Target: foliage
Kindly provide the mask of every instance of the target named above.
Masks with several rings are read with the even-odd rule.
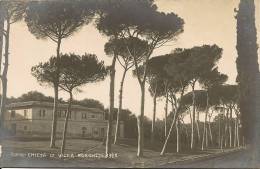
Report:
[[[233,107],[238,103],[238,99],[239,95],[238,86],[236,85],[221,85],[219,86],[218,86],[209,90],[209,92],[211,96],[211,98],[214,98],[219,104],[224,105],[228,105],[232,107]]]
[[[96,82],[104,79],[107,74],[107,70],[105,66],[103,61],[99,62],[96,55],[90,54],[85,54],[82,56],[77,55],[73,54],[65,54],[61,56],[60,63],[60,84],[59,84],[62,89],[69,92],[73,90],[73,89],[85,84],[88,83]]]
[[[25,18],[29,31],[38,39],[44,39],[49,38],[56,42],[60,39],[66,38],[70,36],[75,32],[79,30],[83,25],[89,23],[92,19],[93,13],[91,10],[87,10],[81,7],[80,1],[72,1],[66,0],[61,3],[57,1],[30,1],[27,8]]]
[[[23,19],[26,8],[28,4],[28,2],[26,1],[1,1],[0,4],[4,12],[2,13],[4,16],[5,20],[9,20],[10,25],[11,24],[14,23]]]
[[[199,82],[202,86],[203,88],[207,90],[208,89],[221,85],[227,81],[228,77],[228,76],[219,72],[217,67],[207,73],[200,77]]]
[[[23,94],[15,100],[17,101],[15,102],[19,102],[34,101],[42,101],[53,102],[53,98],[49,96],[45,96],[45,95],[37,91],[30,91],[30,92]]]
[[[31,73],[33,77],[34,76],[40,84],[41,85],[48,85],[53,86],[53,84],[58,84],[59,76],[57,75],[56,62],[56,57],[53,57],[53,56],[46,62],[41,62],[37,65],[32,67],[31,69]]]
[[[207,95],[205,90],[194,90],[196,99],[195,105],[198,110],[203,111],[206,109],[207,97],[206,99]],[[192,102],[193,94],[194,93],[190,92],[186,94],[185,94],[182,99],[182,101],[181,99],[182,105],[187,106],[192,106]]]
[[[85,106],[91,108],[98,108],[102,110],[104,110],[104,106],[103,103],[100,102],[100,101],[93,99],[85,98],[87,99],[79,100],[73,100],[73,104],[75,104]]]

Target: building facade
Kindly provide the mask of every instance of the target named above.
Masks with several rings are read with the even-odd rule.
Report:
[[[7,106],[7,110],[5,114],[5,120],[4,125],[6,130],[15,135],[20,136],[25,135],[38,136],[36,135],[45,136],[50,136],[52,126],[53,112],[53,103],[47,102],[33,101],[25,102],[13,103]],[[69,116],[67,135],[69,137],[95,138],[101,138],[105,137],[106,133],[107,124],[107,120],[105,120],[105,114],[102,110],[95,108],[89,108],[84,106],[76,105],[72,105],[72,110]],[[58,116],[57,127],[57,137],[61,136],[64,128],[65,116],[67,109],[67,104],[59,104],[57,116]],[[119,137],[124,138],[124,127],[123,122],[120,122],[119,133]],[[114,135],[115,127],[115,122],[113,122],[112,132]]]

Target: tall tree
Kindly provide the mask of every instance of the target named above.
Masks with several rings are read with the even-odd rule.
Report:
[[[224,120],[225,124],[224,123],[225,126],[223,138],[223,140],[226,146],[227,146],[229,140],[229,146],[233,145],[232,144],[232,127],[233,127],[232,123],[233,119],[232,118],[232,113],[233,115],[235,111],[238,111],[237,108],[238,99],[239,95],[238,86],[236,85],[219,85],[209,90],[210,96],[210,97],[215,99],[220,101],[218,101],[221,106],[221,108],[225,110],[226,111],[226,115]]]
[[[82,7],[80,1],[73,2],[66,0],[61,2],[57,1],[32,1],[30,2],[26,11],[25,21],[26,21],[29,31],[38,39],[49,39],[53,41],[57,46],[56,51],[57,63],[56,70],[57,68],[55,82],[53,82],[54,94],[54,99],[53,116],[51,136],[50,146],[51,148],[55,147],[56,134],[57,118],[58,95],[59,81],[59,68],[60,52],[62,40],[67,38],[71,36],[81,28],[84,24],[88,24],[92,19],[93,14],[92,10]]]
[[[68,108],[66,112],[63,134],[61,150],[62,155],[63,154],[65,149],[66,139],[67,130],[68,124],[68,120],[70,116],[71,112],[71,108],[73,97],[73,92],[74,90],[79,88],[79,87],[84,85],[84,84],[96,82],[104,79],[107,73],[107,71],[103,61],[99,62],[96,56],[91,54],[86,54],[82,56],[79,56],[74,54],[70,54],[68,55],[66,54],[61,56],[60,61],[60,82],[59,84],[60,88],[69,93],[69,99]]]
[[[109,22],[103,23],[103,20],[106,20],[107,16],[112,12],[114,11],[117,3],[116,1],[98,1],[96,4],[96,12],[98,17],[96,20],[96,28],[104,35],[109,37],[110,41],[117,40],[121,30],[111,26]],[[112,62],[109,68],[110,79],[109,100],[108,122],[108,124],[106,138],[106,148],[105,152],[107,156],[109,154],[113,151],[111,149],[112,137],[112,115],[114,108],[114,102],[115,74],[116,70],[115,69],[116,62],[118,55],[116,48],[112,48],[114,49],[113,54]]]
[[[145,67],[142,75],[138,70],[137,73],[137,77],[141,92],[141,102],[140,115],[138,118],[138,149],[137,156],[139,157],[143,156],[143,143],[144,139],[143,134],[144,136],[143,125],[144,114],[145,94],[145,85],[148,72],[147,65],[149,59],[153,52],[155,48],[158,48],[168,42],[174,39],[176,35],[183,31],[183,20],[173,13],[169,14],[162,13],[156,12],[151,12],[149,17],[153,20],[142,20],[143,24],[141,25],[141,29],[132,29],[129,33],[127,30],[127,36],[131,37],[132,36],[145,38],[149,45],[149,51],[146,53],[144,53],[145,58],[143,62],[139,62]],[[131,53],[134,59],[135,68],[138,68],[139,66],[136,55],[133,53]],[[141,36],[140,34],[133,35],[134,33],[140,31]],[[139,24],[141,18],[136,18]],[[133,27],[130,24],[127,28],[128,29]],[[150,24],[145,24],[148,22]]]
[[[0,75],[2,71],[2,62],[3,52],[3,48],[4,32],[4,10],[2,2],[0,2]],[[0,113],[0,131],[2,131],[3,124],[4,120],[4,117],[1,111]],[[1,82],[0,83],[0,89],[2,92],[2,81],[0,77]],[[0,132],[0,136],[1,138],[1,134]],[[0,98],[2,97],[1,95]],[[1,104],[1,100],[0,102]]]
[[[10,35],[11,25],[16,22],[21,20],[25,11],[26,5],[27,3],[23,1],[1,1],[0,3],[1,9],[0,28],[0,35],[2,40],[1,41],[0,46],[1,50],[0,51],[1,52],[0,57],[1,55],[0,62],[1,65],[4,60],[3,69],[2,71],[2,64],[0,67],[0,77],[2,85],[2,90],[0,110],[1,119],[0,124],[0,128],[3,123],[4,119],[4,115],[6,102],[7,92],[8,87],[7,86],[7,78],[9,65],[9,61],[10,49],[9,51],[10,45]],[[4,42],[5,40],[4,48],[5,46],[4,53],[4,58],[2,59],[2,45],[3,36],[1,35],[4,35]]]
[[[153,142],[155,122],[156,108],[156,101],[157,97],[164,96],[166,101],[165,107],[164,134],[166,139],[167,133],[167,127],[168,107],[169,93],[170,86],[169,88],[170,79],[167,75],[166,71],[164,69],[165,65],[167,64],[169,59],[171,55],[163,55],[161,56],[154,57],[148,60],[147,67],[147,76],[146,81],[149,85],[149,91],[153,97],[154,106],[153,115],[151,135],[151,141]],[[139,66],[138,70],[140,74],[144,74],[144,66],[142,65],[141,67]],[[137,76],[137,70],[135,70],[135,76]]]
[[[164,69],[165,69],[168,75],[172,78],[171,82],[172,86],[171,88],[174,89],[174,95],[179,95],[179,97],[174,100],[176,100],[176,104],[173,118],[166,138],[162,149],[160,155],[165,155],[167,145],[174,126],[176,125],[176,121],[183,107],[182,101],[181,101],[186,90],[188,86],[188,82],[190,81],[189,76],[188,76],[186,71],[182,71],[187,67],[187,61],[189,58],[187,54],[187,50],[183,49],[176,49],[173,54],[169,54],[173,56],[169,59],[168,65],[167,63]]]
[[[148,89],[150,93],[153,98],[153,113],[151,129],[151,143],[153,143],[154,142],[155,130],[156,108],[157,110],[157,98],[158,98],[165,95],[165,89],[164,81],[163,77],[164,77],[166,73],[164,69],[165,66],[168,61],[168,56],[157,56],[159,57],[154,57],[150,59],[149,58],[148,65],[147,76],[146,81],[149,85],[149,87]],[[143,66],[139,66],[138,70],[140,74],[141,73],[144,73],[144,68]],[[134,73],[135,78],[137,75],[137,71],[135,68]],[[164,118],[167,119],[167,117]]]
[[[238,56],[236,61],[238,74],[237,79],[239,86],[240,95],[239,100],[239,107],[241,114],[242,125],[243,129],[243,133],[245,134],[247,143],[256,143],[257,141],[253,139],[254,131],[258,131],[254,129],[254,124],[258,121],[255,115],[255,108],[256,104],[255,100],[255,78],[257,73],[259,72],[258,57],[257,48],[258,50],[257,40],[255,20],[255,9],[254,0],[241,0],[239,4],[239,9],[236,16],[237,22],[237,44],[236,49],[237,47]]]
[[[146,64],[149,59],[155,48],[157,48],[174,39],[174,37],[183,31],[183,20],[173,13],[167,14],[160,12],[156,12],[156,7],[153,3],[153,1],[147,0],[143,1],[135,0],[125,0],[117,3],[111,11],[103,18],[99,20],[99,27],[106,28],[106,34],[112,34],[116,30],[119,32],[118,37],[126,39],[130,37],[140,38],[147,41],[149,46],[149,52],[144,54],[145,58],[143,62],[139,63],[144,65],[144,74],[142,75],[137,72],[138,81],[140,86],[141,92],[141,102],[140,115],[138,118],[138,149],[137,156],[143,156],[143,126],[145,94],[145,82],[147,74]],[[139,66],[136,57],[134,53],[129,52],[134,59],[135,66],[136,70]]]
[[[124,83],[127,71],[133,67],[134,66],[134,62],[133,58],[129,54],[128,50],[135,53],[137,57],[137,61],[140,62],[143,58],[143,54],[148,48],[148,47],[147,43],[136,38],[130,38],[128,39],[110,39],[110,41],[109,42],[105,44],[105,51],[107,55],[114,55],[114,51],[117,51],[117,58],[118,62],[121,66],[123,69],[123,73],[122,78],[120,83],[119,96],[119,100],[117,116],[115,132],[114,143],[115,144],[117,143],[119,132],[119,128],[120,116],[122,108],[123,92]],[[126,48],[125,43],[127,44],[128,48]],[[137,45],[132,45],[134,44],[139,44]],[[134,47],[138,46],[138,48]]]
[[[195,90],[195,86],[198,81],[200,77],[209,72],[214,68],[217,62],[221,57],[222,53],[222,49],[220,48],[216,45],[204,45],[200,46],[196,46],[188,50],[188,55],[190,56],[188,62],[188,67],[186,68],[188,72],[188,74],[191,78],[190,85],[192,89],[193,94],[193,98],[192,123],[191,142],[191,149],[195,148],[194,147],[194,132],[195,114],[196,100],[194,90]]]
[[[209,110],[211,103],[210,105],[210,100],[209,89],[219,85],[221,85],[225,82],[226,82],[228,78],[227,75],[223,74],[219,73],[217,67],[215,68],[209,72],[200,77],[199,81],[203,88],[205,89],[206,93],[206,107],[205,118],[203,130],[202,145],[202,150],[204,150],[204,145],[206,137],[207,129],[206,124],[207,126],[207,119],[209,114]]]

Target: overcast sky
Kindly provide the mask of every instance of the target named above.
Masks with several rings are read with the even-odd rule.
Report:
[[[235,84],[236,72],[235,60],[237,56],[236,47],[236,23],[234,10],[238,5],[239,0],[157,0],[156,3],[160,11],[171,12],[175,12],[185,20],[184,32],[179,36],[178,40],[158,49],[154,52],[153,56],[170,53],[175,47],[185,48],[189,48],[196,45],[209,44],[216,44],[224,49],[223,56],[219,63],[219,69],[222,73],[226,73],[229,77],[228,83]],[[25,22],[20,22],[12,25],[11,31],[10,48],[10,64],[8,78],[8,97],[12,96],[17,97],[24,93],[33,90],[40,91],[46,95],[53,96],[53,88],[45,87],[39,85],[34,77],[31,76],[30,71],[31,67],[37,64],[41,61],[47,61],[50,56],[55,55],[56,46],[51,40],[37,40],[28,30]],[[104,45],[107,41],[107,38],[102,36],[91,24],[84,27],[72,37],[62,41],[61,52],[66,53],[73,52],[77,54],[92,53],[96,54],[100,60],[104,60],[106,65],[111,65],[111,59],[104,54]],[[132,77],[132,72],[129,71],[126,78],[123,99],[123,108],[127,108],[133,111],[134,113],[139,114],[140,104],[140,91],[137,80]],[[76,99],[91,98],[99,100],[107,107],[109,99],[109,81],[108,77],[105,81],[87,85],[81,88],[83,92],[74,94]],[[119,85],[122,74],[120,65],[117,65],[116,78],[115,99],[116,107],[118,102],[118,95]],[[151,117],[153,105],[149,92],[147,90],[146,94],[145,115]],[[163,100],[161,100],[158,107],[158,117],[163,117]],[[65,99],[69,98],[67,93],[61,92],[60,96]],[[258,15],[257,18],[257,25],[259,25]],[[259,0],[256,0],[258,5],[259,8]],[[256,9],[256,10],[259,15],[259,9]]]

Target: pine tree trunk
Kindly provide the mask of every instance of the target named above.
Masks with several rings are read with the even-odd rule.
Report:
[[[209,98],[208,93],[207,91],[207,95],[206,108],[205,117],[204,121],[203,132],[202,145],[201,149],[204,150],[205,146],[204,143],[205,145],[205,140],[207,136],[207,128],[206,123],[207,125],[207,119],[209,108]]]
[[[4,61],[4,65],[3,70],[1,77],[2,83],[2,94],[0,112],[1,116],[1,120],[4,121],[4,114],[6,110],[5,106],[6,106],[7,89],[7,78],[9,63],[9,44],[10,28],[10,18],[7,18],[6,21],[7,22],[6,27],[5,45]]]
[[[117,142],[119,134],[120,116],[122,109],[122,102],[123,90],[124,82],[126,75],[127,69],[125,69],[123,73],[122,79],[120,84],[119,97],[119,106],[117,114],[117,117],[116,126],[114,140],[114,144],[117,144]]]
[[[229,110],[227,109],[225,120],[225,124],[224,137],[224,147],[227,147],[227,136],[228,124],[228,120]]]
[[[0,7],[0,91],[2,91],[2,86],[1,88],[2,84],[1,76],[2,68],[2,60],[3,46],[4,32],[3,34],[4,27],[4,23],[3,10],[1,6]],[[4,112],[2,115],[2,111],[0,111],[1,115],[0,113],[0,132],[2,131],[3,131],[4,125]],[[0,137],[1,137],[1,133],[0,133]]]
[[[218,143],[220,149],[221,147],[221,119],[219,119],[218,126]]]
[[[2,68],[1,70],[2,64],[2,57],[3,47],[4,33],[3,34],[4,30],[4,12],[1,5],[0,6],[0,72],[2,72]]]
[[[230,108],[230,112],[229,125],[229,147],[232,147],[232,108]]]
[[[69,117],[71,114],[71,106],[73,97],[72,95],[72,91],[70,91],[70,97],[68,106],[65,119],[64,126],[62,141],[61,152],[61,154],[64,154],[66,143],[66,138],[68,125],[68,121]]]
[[[177,120],[176,123],[176,152],[179,153],[180,147],[180,142],[179,129],[179,120]]]
[[[237,131],[236,133],[237,129],[237,121],[235,119],[234,128],[234,140],[233,138],[234,142],[233,144],[235,144],[232,146],[237,147],[237,135],[236,137]]]
[[[237,116],[237,131],[236,129],[237,135],[236,133],[237,137],[237,146],[240,147],[240,141],[239,128],[239,120]]]
[[[211,127],[211,123],[210,119],[211,121],[211,116],[207,117],[209,118],[208,123],[208,127],[210,139],[210,143],[213,144],[213,136]]]
[[[195,93],[194,89],[195,91],[194,87],[195,89],[195,84],[193,84],[192,87],[192,109],[193,107],[192,116],[191,131],[191,143],[190,147],[191,145],[191,150],[193,150],[194,146],[194,130],[195,126],[194,128],[195,116],[195,110],[196,112],[195,105],[196,105],[195,100]]]
[[[62,38],[59,38],[57,44],[56,54],[57,60],[57,72],[56,79],[57,77],[56,81],[57,80],[54,84],[54,102],[53,111],[52,128],[51,135],[50,148],[54,148],[56,145],[55,146],[56,138],[57,121],[57,111],[59,102],[58,99],[59,99],[58,96],[59,91],[58,87],[59,83],[59,69],[60,55],[61,39]]]
[[[179,105],[174,114],[174,115],[171,125],[166,138],[162,149],[160,154],[161,156],[165,155],[166,149],[168,142],[169,139],[172,132],[174,126],[175,126],[177,118],[178,118],[178,114],[180,110],[181,105]],[[184,93],[184,89],[183,88],[181,94],[180,99],[182,99]]]
[[[208,148],[208,128],[206,126],[206,133],[205,138],[206,142],[205,140],[206,143],[206,146],[204,147]]]
[[[112,132],[112,115],[114,107],[114,94],[115,78],[115,66],[117,55],[114,55],[112,62],[112,64],[110,68],[110,84],[109,101],[109,105],[108,122],[107,128],[106,143],[106,149],[105,151],[107,157],[111,152]]]
[[[153,98],[153,116],[152,121],[151,136],[151,143],[154,143],[154,137],[155,125],[156,111],[157,101],[156,103],[157,97],[157,86],[156,84]]]
[[[143,129],[144,125],[143,127],[144,112],[145,96],[145,83],[144,81],[141,85],[141,113],[139,117],[138,118],[138,144],[137,157],[143,157],[144,136]]]
[[[166,149],[168,142],[169,139],[172,131],[173,130],[173,126],[176,124],[176,120],[178,115],[178,111],[180,110],[176,110],[174,114],[174,116],[169,130],[167,136],[165,140],[165,142],[163,146],[162,150],[160,154],[161,156],[165,155]]]
[[[54,85],[54,101],[53,112],[52,116],[53,115],[52,125],[51,138],[50,147],[53,148],[55,147],[56,135],[57,122],[57,118],[58,102],[58,85]]]
[[[164,136],[166,140],[167,134],[167,122],[168,108],[168,85],[166,81],[165,88],[165,117],[164,132]]]
[[[200,123],[199,118],[199,111],[196,111],[197,115],[196,120],[196,125],[197,133],[198,141],[199,143],[201,139],[200,138],[200,130],[199,121]]]

